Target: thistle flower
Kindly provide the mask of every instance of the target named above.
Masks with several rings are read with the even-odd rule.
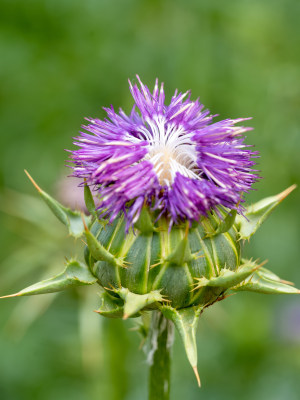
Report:
[[[235,125],[245,119],[229,119],[214,123],[213,118],[198,101],[191,101],[189,92],[184,94],[175,92],[169,105],[165,105],[163,85],[159,89],[157,80],[152,94],[138,77],[140,87],[130,84],[130,88],[135,104],[128,117],[121,108],[117,114],[112,107],[106,110],[108,118],[104,120],[92,119],[74,143],[81,148],[71,152],[73,175],[83,180],[86,206],[91,215],[87,216],[63,206],[42,190],[27,173],[45,202],[74,237],[83,237],[86,244],[84,255],[85,263],[69,259],[63,273],[5,297],[24,296],[60,291],[72,286],[97,284],[101,286],[99,315],[123,319],[141,317],[140,332],[150,340],[150,399],[169,399],[169,353],[171,322],[176,326],[183,341],[188,359],[200,384],[197,368],[196,329],[200,315],[209,306],[233,293],[247,291],[271,294],[298,294],[300,291],[255,261],[242,258],[241,251],[242,240],[250,238],[271,212],[296,186],[291,187],[279,194],[265,199],[249,207],[243,207],[243,193],[248,192],[258,177],[252,168],[257,154],[244,143],[244,133],[250,129]],[[148,312],[152,312],[151,326],[147,322]],[[98,200],[95,208],[94,196]]]
[[[252,128],[235,126],[246,119],[228,119],[213,123],[214,116],[200,104],[199,99],[192,101],[190,92],[182,93],[175,92],[169,105],[165,105],[165,97],[163,84],[159,87],[157,79],[152,94],[137,76],[140,87],[129,82],[131,93],[135,102],[129,117],[121,108],[117,114],[112,106],[104,109],[107,113],[107,118],[103,121],[96,119],[88,119],[89,124],[83,127],[88,132],[81,132],[74,144],[81,148],[72,152],[74,176],[84,179],[97,190],[101,199],[99,209],[105,213],[112,223],[119,213],[124,212],[128,223],[127,228],[138,220],[142,207],[146,203],[154,210],[158,210],[159,215],[167,215],[171,224],[186,220],[190,222],[199,221],[200,217],[219,206],[242,211],[243,193],[248,192],[257,178],[252,169],[254,162],[251,158],[257,157],[258,153],[250,150],[248,145],[244,144],[244,133]]]

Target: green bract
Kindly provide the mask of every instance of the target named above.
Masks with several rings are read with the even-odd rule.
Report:
[[[156,220],[156,216],[144,207],[138,222],[126,234],[124,219],[122,215],[111,224],[97,218],[94,203],[89,188],[85,186],[85,199],[90,216],[86,217],[61,205],[38,187],[33,181],[42,198],[61,222],[67,226],[69,233],[75,237],[82,236],[86,244],[84,257],[86,264],[75,260],[68,261],[64,271],[55,277],[42,281],[8,297],[31,295],[60,291],[72,286],[98,284],[103,288],[100,294],[100,307],[96,312],[107,317],[118,318],[139,317],[152,310],[160,310],[166,318],[172,321],[178,330],[184,344],[188,358],[197,375],[197,356],[195,335],[198,319],[203,310],[217,301],[224,299],[229,293],[241,291],[253,291],[263,293],[299,293],[299,290],[282,280],[270,271],[253,261],[241,259],[241,240],[250,238],[272,210],[293,190],[294,186],[280,194],[263,200],[251,206],[246,210],[245,217],[237,216],[235,211],[229,211],[220,218],[214,213],[191,226],[187,224],[175,225],[169,230],[169,221],[163,218]],[[146,327],[142,332],[147,333]]]

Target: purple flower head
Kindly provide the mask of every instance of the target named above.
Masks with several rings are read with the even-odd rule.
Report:
[[[169,219],[171,224],[187,220],[191,222],[199,219],[203,215],[219,206],[242,211],[243,193],[248,192],[257,178],[252,169],[257,152],[249,151],[249,145],[244,144],[243,133],[251,129],[234,125],[247,119],[228,119],[213,123],[213,117],[198,100],[191,101],[190,92],[182,93],[175,92],[169,105],[166,105],[163,84],[159,88],[157,79],[152,94],[137,75],[139,85],[128,83],[135,103],[129,116],[121,109],[117,113],[113,107],[103,109],[108,113],[106,120],[90,119],[74,143],[80,149],[72,151],[73,175],[83,179],[99,193],[100,203],[99,209],[112,221],[122,212],[126,215],[129,226],[136,222],[145,203],[160,215],[164,215]]]

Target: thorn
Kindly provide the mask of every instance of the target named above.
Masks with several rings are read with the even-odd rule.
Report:
[[[110,285],[112,287],[108,288],[110,287],[103,287],[104,289],[110,291],[114,291],[115,293],[116,288],[113,287],[111,283]]]
[[[112,255],[116,258],[117,262],[117,265],[122,268],[127,269],[132,263],[125,260],[124,261],[124,257],[120,257],[118,258],[114,255]]]
[[[38,191],[38,192],[42,192],[42,190],[37,184],[25,168],[24,171],[27,176],[31,182]]]
[[[235,293],[229,293],[231,294],[224,295],[218,298],[216,301],[217,302],[227,299],[227,298],[232,296],[237,294]]]
[[[291,186],[276,196],[279,201],[281,201],[285,199],[291,192],[297,188],[297,185],[295,184]]]
[[[281,283],[293,286],[295,286],[295,283],[285,280],[280,279],[280,281]]]
[[[84,213],[82,212],[81,211],[81,216],[85,231],[87,232],[88,230],[84,217]]]
[[[86,242],[82,239],[79,239],[85,244],[83,245],[88,246]]]
[[[254,268],[253,267],[253,272],[258,270],[260,268],[267,264],[269,261],[270,260],[266,260],[262,262]]]
[[[198,284],[196,283],[195,283],[190,286],[196,286],[194,288],[190,290],[191,293],[196,290],[200,288],[201,287],[196,285]]]
[[[149,267],[150,271],[153,267],[154,268],[159,265],[162,264],[162,261],[159,262],[155,264],[153,264]]]
[[[172,301],[164,297],[161,299],[161,303],[162,302],[170,303]]]
[[[258,265],[258,266],[254,268],[254,272],[255,271],[260,268],[264,266],[264,265],[268,263],[268,260],[264,260],[263,262]]]
[[[138,349],[141,350],[142,350],[144,345],[146,341],[146,339],[142,339],[141,341]]]
[[[204,258],[205,257],[204,253],[203,255],[196,255],[197,254],[201,252],[203,250],[201,250],[197,253],[195,253],[195,256],[194,260],[201,259],[199,258]]]
[[[198,386],[199,387],[201,387],[201,383],[199,375],[197,368],[197,366],[194,366],[193,369],[197,380]]]
[[[186,221],[186,226],[184,238],[187,239],[188,238],[189,228],[189,223],[190,222]]]
[[[0,299],[6,298],[17,297],[19,296],[19,293],[16,293],[14,294],[2,296],[1,295]]]
[[[136,326],[128,329],[131,333],[131,331],[134,332],[138,332],[140,330],[140,326]]]

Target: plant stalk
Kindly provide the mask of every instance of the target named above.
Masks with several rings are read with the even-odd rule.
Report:
[[[172,322],[166,319],[160,311],[153,311],[150,329],[150,349],[148,358],[150,365],[149,388],[149,400],[169,400],[170,392],[170,368],[171,352],[174,336],[174,327]]]

